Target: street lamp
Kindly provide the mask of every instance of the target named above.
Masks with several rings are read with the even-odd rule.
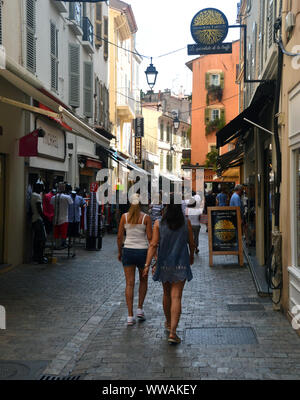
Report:
[[[147,68],[145,72],[146,76],[147,82],[151,90],[152,92],[152,90],[155,85],[157,77],[158,72],[154,66],[153,66],[152,62],[152,58],[151,56],[151,61],[150,65]]]
[[[179,127],[180,123],[180,122],[177,116],[173,119],[173,125],[175,130],[177,131]]]

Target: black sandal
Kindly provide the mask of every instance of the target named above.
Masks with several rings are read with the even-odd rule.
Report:
[[[171,344],[180,344],[181,342],[181,338],[179,338],[176,334],[175,337],[169,337],[168,339],[168,343]]]

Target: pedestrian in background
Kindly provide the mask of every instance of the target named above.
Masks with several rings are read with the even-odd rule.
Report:
[[[189,220],[191,222],[194,240],[195,246],[195,253],[198,254],[199,252],[199,247],[198,249],[199,241],[199,235],[201,226],[200,223],[200,217],[202,214],[202,209],[195,206],[198,204],[194,198],[190,199],[190,200],[186,209],[186,216]]]
[[[243,192],[243,186],[239,184],[237,184],[234,189],[234,192],[232,196],[231,197],[230,202],[230,206],[236,206],[240,207],[241,211],[241,215],[243,214],[241,198],[241,196]]]
[[[145,320],[145,315],[143,309],[144,300],[147,292],[148,280],[148,275],[143,273],[143,269],[145,265],[148,248],[152,237],[152,227],[151,218],[141,211],[141,206],[139,194],[134,194],[130,199],[131,205],[128,213],[123,214],[121,218],[118,233],[117,244],[118,242],[118,257],[119,261],[122,261],[126,280],[126,286],[125,293],[128,310],[128,314],[127,325],[134,325],[136,321],[133,314],[134,287],[135,283],[135,273],[137,267],[138,269],[140,282],[137,315],[138,320],[142,321]],[[124,237],[126,231],[126,238],[124,243]]]
[[[33,261],[36,263],[44,264],[48,262],[48,258],[44,257],[44,253],[46,241],[46,234],[44,222],[43,217],[43,213],[42,200],[41,193],[43,189],[43,185],[36,182],[33,186],[33,191],[31,195],[30,205],[31,207],[32,218],[33,240]]]
[[[162,216],[163,209],[164,207],[162,203],[162,199],[161,194],[157,194],[154,199],[152,203],[149,207],[149,211],[152,222],[152,226],[153,226],[156,220],[161,220]]]
[[[194,261],[194,244],[192,227],[190,221],[185,218],[182,212],[181,204],[175,204],[173,195],[170,200],[170,204],[166,205],[161,222],[157,221],[154,223],[153,236],[148,252],[145,266],[143,274],[147,277],[152,258],[157,254],[157,266],[153,268],[153,280],[162,282],[163,288],[163,308],[166,320],[165,325],[166,330],[169,334],[168,342],[171,344],[179,344],[181,341],[176,332],[181,313],[181,302],[183,290],[186,280],[190,281],[193,277],[191,267]]]
[[[223,186],[221,187],[221,191],[216,197],[216,206],[218,206],[222,207],[227,206],[229,201],[225,186]]]

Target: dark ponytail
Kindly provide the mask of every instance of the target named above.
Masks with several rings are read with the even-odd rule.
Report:
[[[162,219],[162,223],[166,223],[170,229],[174,231],[180,228],[184,225],[185,221],[185,218],[183,214],[181,204],[174,204],[174,196],[171,196],[170,200],[170,204],[166,205]]]

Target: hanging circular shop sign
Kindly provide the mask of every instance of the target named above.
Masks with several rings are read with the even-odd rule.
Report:
[[[207,8],[198,12],[194,17],[191,23],[191,33],[193,38],[197,44],[206,46],[211,45],[215,45],[223,42],[226,37],[228,33],[228,21],[224,13],[217,9],[213,8]]]

